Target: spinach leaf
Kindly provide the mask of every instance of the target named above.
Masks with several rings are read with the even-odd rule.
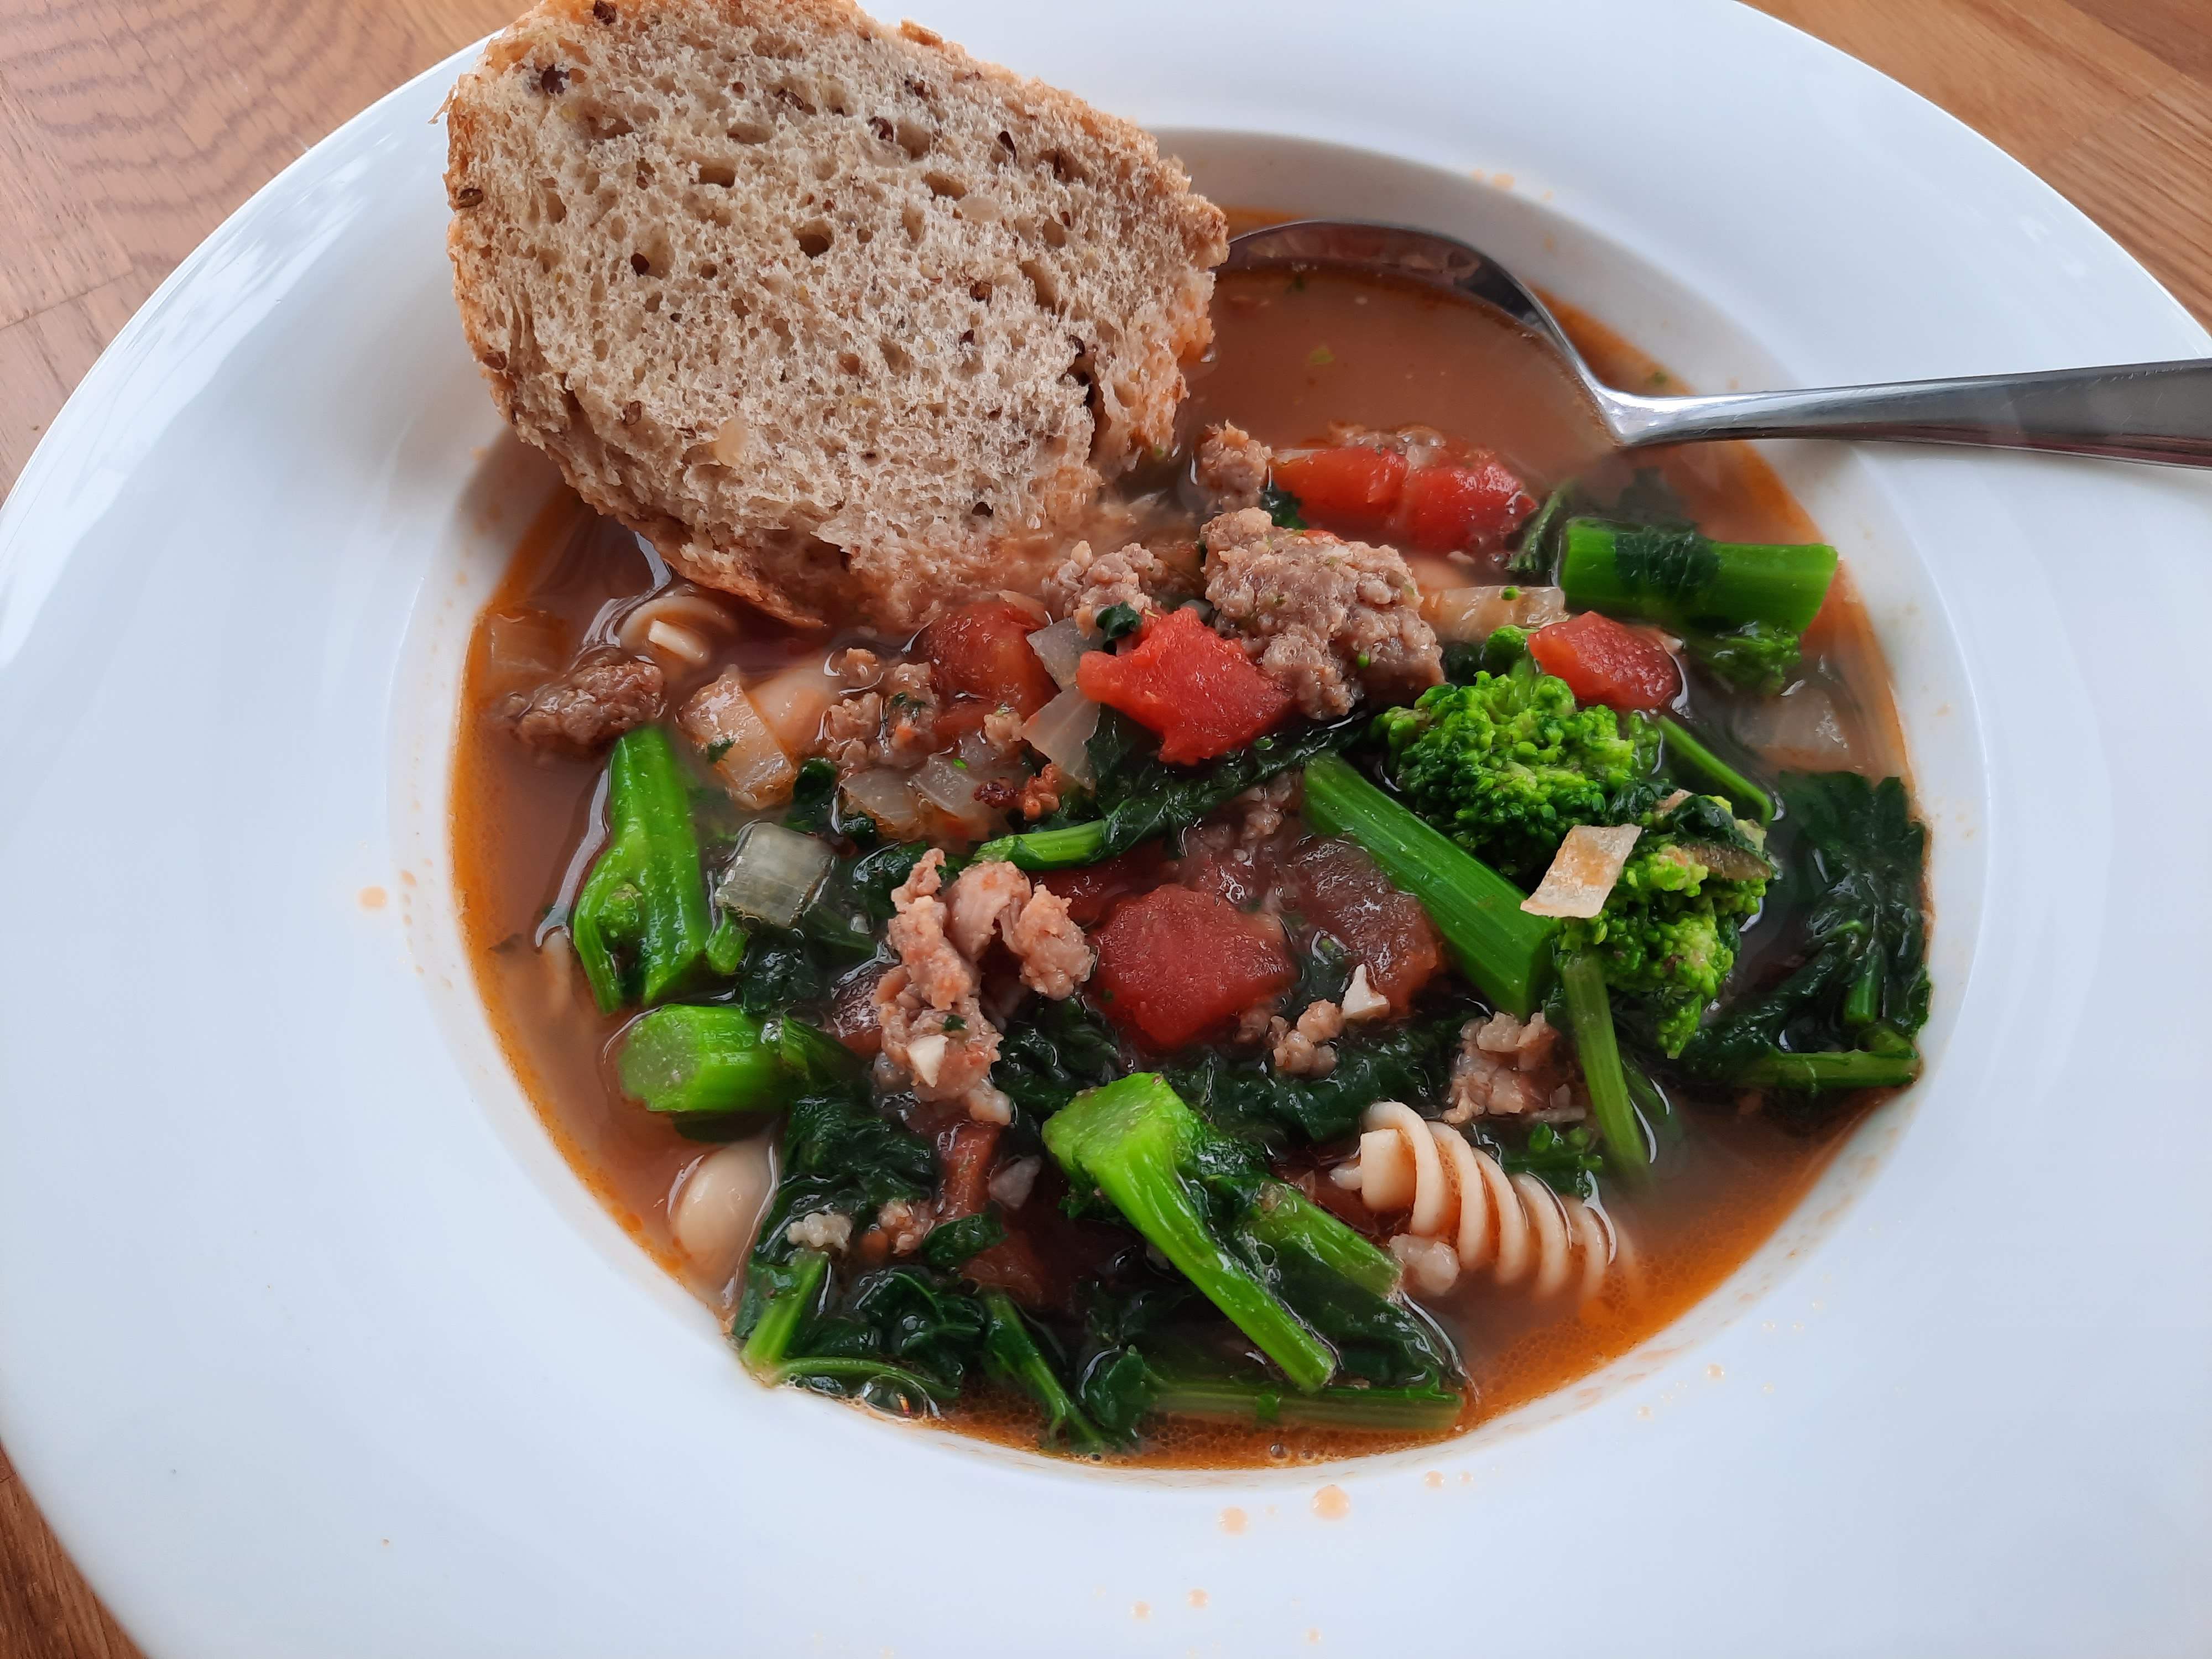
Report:
[[[1724,1011],[1685,1048],[1680,1061],[1689,1076],[1708,1083],[1775,1086],[1785,1091],[1814,1092],[1908,1082],[1919,1064],[1911,1040],[1926,1021],[1930,994],[1923,901],[1926,830],[1912,816],[1902,780],[1892,777],[1876,784],[1852,772],[1783,775],[1778,785],[1793,844],[1779,886],[1792,902],[1804,907],[1805,951],[1794,968],[1766,991]]]
[[[1107,825],[1102,860],[1124,853],[1157,836],[1179,831],[1260,782],[1347,745],[1364,733],[1369,720],[1362,715],[1324,725],[1304,725],[1259,738],[1250,746],[1196,769],[1173,766],[1158,759],[1157,737],[1117,710],[1103,710],[1088,747],[1097,780],[1096,798]]]
[[[940,1224],[930,1231],[921,1247],[921,1255],[928,1266],[947,1271],[957,1269],[976,1255],[1003,1242],[1008,1235],[1002,1220],[994,1209],[988,1210]]]
[[[1009,1025],[992,1073],[994,1083],[1025,1111],[1040,1119],[1060,1109],[1081,1091],[1107,1083],[1127,1070],[1119,1037],[1106,1019],[1075,996],[1059,1001],[1041,999]]]
[[[1201,1114],[1233,1137],[1264,1146],[1331,1141],[1353,1133],[1366,1107],[1379,1099],[1439,1103],[1444,1098],[1462,1015],[1413,1023],[1372,1038],[1346,1037],[1337,1044],[1337,1063],[1328,1076],[1313,1079],[1278,1076],[1261,1061],[1206,1050],[1195,1060],[1166,1072],[1172,1086]]]

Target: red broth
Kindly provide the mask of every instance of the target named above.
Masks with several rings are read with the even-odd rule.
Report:
[[[575,1172],[640,1244],[723,1316],[731,1312],[728,1285],[696,1282],[672,1237],[668,1200],[686,1170],[707,1152],[614,1087],[607,1053],[624,1019],[599,1015],[562,951],[537,948],[542,917],[574,884],[603,763],[533,757],[489,719],[490,705],[564,659],[603,607],[663,579],[636,538],[563,494],[529,527],[477,627],[470,652],[454,774],[453,833],[461,908],[481,994],[518,1078]],[[1230,419],[1278,447],[1311,441],[1334,419],[1385,428],[1420,422],[1490,448],[1540,483],[1576,476],[1604,492],[1628,483],[1632,463],[1608,450],[1589,410],[1558,363],[1530,338],[1481,308],[1413,290],[1330,276],[1224,277],[1217,290],[1215,348],[1193,371],[1182,433]],[[1809,1135],[1781,1127],[1749,1103],[1699,1109],[1665,1181],[1648,1195],[1607,1198],[1608,1211],[1634,1239],[1641,1271],[1577,1311],[1468,1281],[1429,1305],[1459,1346],[1473,1389],[1455,1433],[1583,1377],[1659,1330],[1715,1290],[1799,1203],[1867,1101]],[[1881,653],[1845,572],[1806,641],[1808,676],[1832,695],[1853,766],[1877,776],[1903,772],[1903,744]],[[1638,456],[1634,466],[1657,466],[1706,532],[1723,540],[1818,540],[1818,532],[1762,459],[1741,445],[1715,444]],[[1383,1450],[1404,1439],[1169,1420],[1132,1462],[1185,1467],[1252,1466]],[[1037,1419],[1022,1399],[975,1388],[939,1421],[1006,1444],[1033,1444]],[[763,672],[819,651],[835,635],[801,635],[750,613],[716,661]],[[1661,368],[1593,320],[1561,307],[1567,325],[1589,359],[1616,385],[1670,385]],[[1727,699],[1706,689],[1695,711],[1725,718]]]

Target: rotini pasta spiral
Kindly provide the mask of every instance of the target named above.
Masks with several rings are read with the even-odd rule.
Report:
[[[1507,1175],[1496,1160],[1449,1126],[1429,1121],[1401,1103],[1384,1100],[1365,1112],[1358,1157],[1331,1172],[1337,1184],[1358,1193],[1376,1212],[1407,1211],[1406,1228],[1390,1242],[1417,1290],[1433,1294],[1449,1288],[1462,1273],[1489,1269],[1495,1283],[1507,1287],[1526,1284],[1532,1296],[1553,1296],[1575,1281],[1577,1300],[1586,1301],[1598,1293],[1612,1271],[1633,1272],[1633,1257],[1627,1240],[1610,1218],[1576,1196],[1559,1194],[1531,1174]]]

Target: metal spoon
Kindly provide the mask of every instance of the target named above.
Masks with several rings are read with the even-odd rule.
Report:
[[[1822,437],[1976,446],[2069,453],[2212,468],[2212,358],[2008,375],[1960,378],[1825,389],[1661,398],[1620,392],[1601,384],[1542,302],[1502,266],[1462,242],[1438,234],[1382,224],[1316,219],[1269,227],[1233,240],[1223,271],[1325,267],[1382,274],[1471,296],[1496,308],[1554,346],[1577,375],[1617,446],[1626,448],[1723,439]]]

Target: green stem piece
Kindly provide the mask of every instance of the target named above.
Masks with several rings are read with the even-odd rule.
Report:
[[[1106,1450],[1108,1443],[1082,1413],[1006,1291],[993,1287],[981,1296],[988,1322],[984,1340],[985,1362],[995,1376],[1030,1396],[1046,1413],[1047,1424],[1043,1439],[1048,1445],[1063,1439],[1078,1452],[1094,1452]]]
[[[1571,1032],[1598,1129],[1617,1165],[1631,1180],[1643,1181],[1650,1173],[1649,1154],[1631,1098],[1614,1030],[1601,963],[1595,952],[1574,951],[1559,965]]]
[[[828,1272],[829,1257],[818,1249],[799,1249],[776,1271],[782,1280],[769,1299],[741,1350],[741,1362],[757,1376],[772,1384],[781,1380],[787,1355],[818,1298]]]
[[[1751,817],[1763,826],[1771,825],[1775,810],[1771,797],[1751,780],[1727,763],[1673,715],[1662,715],[1657,721],[1663,735],[1666,757],[1678,775],[1686,770],[1711,788],[1701,792],[1720,794],[1730,801],[1739,814]]]
[[[1334,1352],[1265,1285],[1209,1227],[1198,1191],[1184,1169],[1205,1130],[1188,1105],[1157,1073],[1133,1073],[1082,1096],[1045,1121],[1044,1142],[1079,1192],[1096,1188],[1139,1232],[1283,1370],[1298,1389],[1310,1392],[1327,1383],[1337,1367]]]
[[[656,726],[629,732],[616,743],[609,761],[609,839],[578,896],[569,925],[574,946],[601,1012],[612,1013],[632,1002],[652,1006],[684,988],[702,963],[711,931],[710,914],[684,775],[666,732]]]
[[[1286,1392],[1260,1382],[1172,1377],[1160,1379],[1149,1409],[1158,1413],[1271,1425],[1312,1426],[1358,1432],[1422,1434],[1446,1431],[1456,1422],[1466,1401],[1459,1390],[1439,1388],[1329,1388],[1303,1395]]]
[[[1575,519],[1567,523],[1559,580],[1570,607],[1637,615],[1683,629],[1719,630],[1757,623],[1801,634],[1820,610],[1837,565],[1837,551],[1826,544],[1753,544],[1716,542],[1691,529],[1619,525],[1599,520]]]
[[[1106,854],[1108,826],[1103,819],[1050,830],[1033,831],[996,838],[977,847],[973,856],[975,862],[1007,860],[1025,872],[1044,872],[1086,866],[1100,860]]]
[[[653,1010],[633,1022],[624,1033],[616,1066],[623,1090],[655,1112],[691,1115],[773,1111],[811,1089],[827,1086],[855,1074],[860,1063],[842,1043],[788,1016],[761,1018],[734,1006],[673,1005]]]

